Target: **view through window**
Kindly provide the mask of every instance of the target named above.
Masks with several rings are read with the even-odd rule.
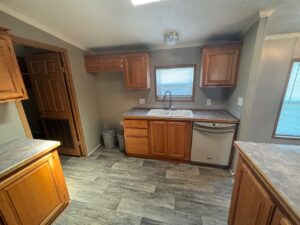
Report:
[[[161,67],[156,68],[155,72],[156,76],[156,97],[158,100],[162,100],[164,95],[166,91],[171,91],[173,100],[191,101],[193,99],[194,83],[195,65],[190,65],[188,66]]]
[[[300,62],[294,62],[291,69],[291,73],[289,79],[284,97],[281,108],[275,133],[275,137],[291,137],[300,138]]]

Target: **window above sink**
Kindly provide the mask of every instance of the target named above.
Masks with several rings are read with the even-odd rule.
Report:
[[[194,93],[195,66],[196,65],[176,65],[172,66],[155,67],[155,73],[156,101],[162,101],[164,95],[166,91],[170,91],[172,94],[172,101],[193,101]]]

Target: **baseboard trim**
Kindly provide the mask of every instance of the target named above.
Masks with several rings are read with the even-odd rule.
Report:
[[[90,151],[92,152],[89,152],[87,156],[89,156],[90,155],[100,147],[101,147],[101,143],[99,143],[95,148]]]

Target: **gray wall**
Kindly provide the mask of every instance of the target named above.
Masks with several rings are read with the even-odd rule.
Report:
[[[0,106],[0,144],[13,140],[13,139],[22,138],[26,137],[21,121],[19,118],[18,112],[14,103],[1,103]]]
[[[228,98],[227,107],[228,111],[229,111],[238,118],[241,118],[242,106],[237,105],[238,101],[239,96],[240,97],[244,99],[246,94],[246,92],[248,85],[251,68],[254,52],[256,41],[259,24],[259,22],[256,22],[245,34],[243,38],[243,45],[240,59],[240,63],[238,72],[238,76],[237,85],[235,89],[229,99]]]
[[[155,102],[154,73],[154,67],[157,66],[171,65],[186,64],[197,64],[197,67],[195,83],[195,100],[192,102],[177,102],[173,103],[178,107],[199,108],[225,108],[226,102],[232,90],[222,88],[214,89],[199,89],[200,63],[201,47],[194,47],[190,48],[185,48],[151,51],[151,86],[150,90],[144,91],[130,90],[126,90],[124,86],[124,73],[97,73],[97,79],[98,93],[100,104],[103,126],[112,126],[118,128],[120,127],[120,114],[138,104],[139,98],[146,98],[146,105],[139,105],[141,107],[153,107],[166,106],[167,103]],[[212,101],[212,106],[206,106],[206,99],[211,97]]]
[[[2,26],[10,29],[12,34],[16,36],[60,47],[67,49],[70,61],[74,84],[75,86],[79,108],[85,140],[88,151],[92,150],[99,144],[100,128],[100,117],[96,83],[94,76],[85,72],[84,64],[83,51],[67,43],[21,21],[0,11],[0,26]],[[7,121],[6,119],[10,119],[11,124],[19,124],[20,120],[15,111],[14,103],[9,103],[1,106],[3,112],[7,112],[10,111],[12,116],[10,118],[6,118],[0,114],[3,118],[0,122],[5,125]],[[13,136],[16,138],[20,136],[24,136],[24,132],[20,126],[15,126],[17,130],[16,134],[21,134]],[[12,133],[9,127],[4,130],[2,125],[0,128],[0,134],[6,133]],[[12,139],[10,136],[5,139]],[[5,141],[4,137],[2,141]],[[12,130],[13,126],[11,126]]]
[[[264,42],[267,23],[267,18],[260,18],[260,20],[251,27],[245,34],[243,40],[243,47],[238,77],[238,82],[237,87],[230,97],[228,101],[227,109],[233,114],[239,118],[240,118],[240,122],[237,137],[238,140],[246,140],[247,134],[249,130],[249,126],[251,122],[251,113],[253,101],[253,89],[255,86],[257,78],[257,68],[259,65],[261,56],[262,48]],[[232,163],[231,168],[234,173],[236,169],[238,153],[234,151]],[[244,101],[242,107],[237,106],[237,101],[238,97],[243,97]]]
[[[294,58],[299,58],[300,54],[300,39],[291,38],[289,39],[267,40],[264,43],[262,56],[258,72],[255,89],[253,89],[254,94],[252,111],[251,114],[251,123],[248,129],[246,140],[258,142],[268,142],[300,145],[300,141],[292,140],[274,139],[272,136],[278,110],[279,110],[281,98],[284,93],[285,84],[288,76],[291,60]]]

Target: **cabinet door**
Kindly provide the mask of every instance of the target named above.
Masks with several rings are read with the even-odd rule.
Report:
[[[168,122],[162,121],[152,121],[150,122],[151,146],[151,155],[155,156],[166,157],[167,155],[167,150],[168,134],[167,136],[168,128]]]
[[[280,210],[280,209],[277,208],[275,211],[275,212],[272,219],[271,225],[293,225],[292,222],[287,219]]]
[[[7,224],[16,224],[31,225],[46,224],[56,216],[69,201],[69,197],[62,171],[57,152],[55,152],[46,156],[27,167],[16,174],[0,183],[0,192],[1,204],[0,208],[3,219]]]
[[[3,101],[15,99],[21,100],[27,97],[26,91],[24,85],[20,71],[14,51],[12,43],[9,35],[4,33],[0,33],[0,101]]]
[[[209,86],[234,86],[236,85],[238,65],[240,52],[240,45],[228,45],[230,46],[206,47],[203,49],[202,58],[202,74],[201,85],[202,87]]]
[[[187,127],[185,122],[168,122],[168,149],[167,153],[170,158],[184,159],[187,146]]]
[[[86,71],[91,73],[100,72],[102,69],[101,61],[99,56],[94,56],[90,55],[92,56],[85,56],[85,61]]]
[[[150,87],[150,82],[149,78],[150,72],[150,68],[149,55],[145,53],[141,53],[137,54],[131,54],[124,56],[124,60],[125,80],[125,84],[126,88],[143,89],[151,88]]]
[[[108,71],[106,72],[115,71],[123,71],[123,59],[121,55],[114,55],[112,56],[105,56],[101,57],[102,67],[102,71]]]
[[[239,161],[238,171],[234,186],[230,211],[229,218],[229,225],[240,225],[244,224],[251,225],[267,225],[272,211],[273,211],[274,206],[268,195],[264,189],[251,172],[243,162]]]

